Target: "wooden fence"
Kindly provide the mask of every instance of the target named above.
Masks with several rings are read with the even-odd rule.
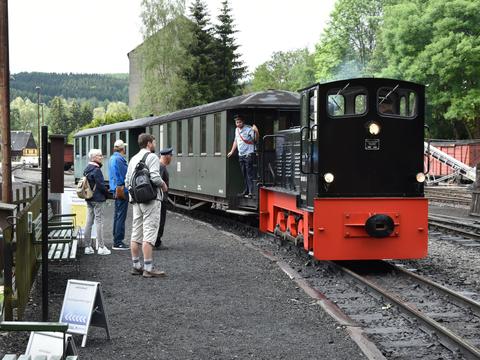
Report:
[[[4,295],[3,307],[4,311],[3,316],[4,320],[21,319],[28,301],[31,287],[38,269],[37,258],[37,251],[31,239],[31,236],[28,231],[28,213],[32,212],[33,220],[41,213],[41,192],[38,186],[19,189],[15,192],[14,203],[18,206],[12,219],[12,225],[3,230],[3,246],[0,246],[0,270],[3,269]]]

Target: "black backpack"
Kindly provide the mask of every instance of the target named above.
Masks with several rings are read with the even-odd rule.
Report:
[[[145,162],[147,157],[150,153],[146,153],[137,165],[132,176],[131,185],[129,188],[129,191],[135,203],[146,203],[157,198],[157,188],[151,181],[150,176],[150,172]]]

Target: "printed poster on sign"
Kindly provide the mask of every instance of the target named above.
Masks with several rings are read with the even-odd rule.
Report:
[[[62,206],[62,214],[76,214],[76,226],[80,227],[80,233],[78,237],[79,239],[83,239],[83,235],[85,230],[87,214],[87,204],[85,200],[78,197],[75,189],[65,188],[63,193],[61,202]],[[95,223],[92,228],[92,239],[96,239],[96,228]]]
[[[91,316],[96,296],[98,283],[92,282],[79,281],[69,280],[66,291],[60,318],[60,322],[67,323],[69,324],[68,332],[70,333],[83,334],[81,335],[87,334]]]

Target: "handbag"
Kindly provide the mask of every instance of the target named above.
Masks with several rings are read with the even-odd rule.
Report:
[[[125,191],[125,186],[123,185],[119,186],[117,186],[115,190],[115,198],[119,200],[126,200]]]

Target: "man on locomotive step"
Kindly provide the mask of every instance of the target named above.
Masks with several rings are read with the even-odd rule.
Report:
[[[244,178],[245,188],[244,192],[238,195],[242,196],[251,197],[254,192],[254,187],[253,182],[255,177],[254,168],[255,143],[259,138],[259,132],[254,123],[252,126],[246,125],[241,115],[235,115],[234,118],[236,126],[235,137],[231,150],[227,155],[228,158],[232,156],[237,148],[238,150],[240,167]]]
[[[120,139],[117,139],[114,144],[114,152],[109,161],[109,176],[110,190],[115,200],[113,231],[113,245],[112,249],[117,250],[128,250],[129,246],[124,243],[125,233],[125,223],[128,207],[128,190],[125,186],[125,178],[127,171],[126,149],[127,144]]]
[[[163,250],[168,248],[162,244],[162,240],[166,218],[168,199],[167,192],[164,192],[163,197],[161,208],[161,215],[159,229],[155,246],[154,250]],[[173,148],[168,148],[160,150],[160,174],[165,183],[169,188],[169,175],[168,171],[167,166],[171,163],[172,157]]]
[[[153,248],[156,242],[160,219],[162,195],[162,191],[157,191],[157,198],[146,203],[137,203],[133,202],[133,217],[131,239],[131,253],[133,264],[132,275],[141,275],[146,278],[159,277],[166,276],[165,272],[157,270],[153,268]],[[146,156],[145,160],[145,164],[149,171],[151,182],[163,191],[167,191],[168,187],[160,175],[160,163],[158,157],[151,153],[155,151],[155,136],[143,133],[138,136],[138,142],[140,150],[131,160],[128,166],[125,182],[127,189],[130,184],[138,163]],[[142,267],[140,261],[140,250],[142,250],[144,259],[144,266]],[[133,200],[130,193],[130,202]]]

